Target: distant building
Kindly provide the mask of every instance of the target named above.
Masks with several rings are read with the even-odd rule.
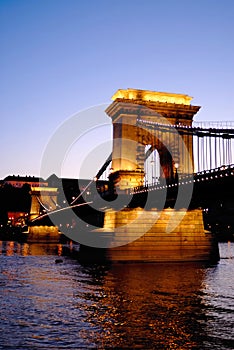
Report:
[[[20,188],[25,184],[31,185],[29,186],[31,187],[44,187],[48,186],[48,182],[43,179],[43,178],[31,176],[22,176],[8,175],[3,181],[4,186],[6,184],[12,185],[13,187]]]
[[[70,204],[76,197],[80,195],[81,191],[83,193],[83,197],[86,201],[93,200],[98,191],[98,194],[108,190],[108,181],[104,180],[91,181],[90,179],[84,179],[64,178],[60,178],[53,174],[46,180],[49,186],[58,188],[60,200],[63,195],[63,193]]]
[[[86,202],[93,201],[101,194],[108,191],[108,181],[103,180],[99,180],[64,178],[60,178],[53,174],[46,180],[40,177],[28,176],[20,176],[10,175],[0,181],[1,192],[0,195],[0,202],[8,219],[7,224],[10,226],[23,226],[28,220],[32,206],[32,195],[37,191],[46,192],[42,189],[49,191],[52,190],[56,190],[56,199],[53,203],[60,208],[65,207],[71,204],[86,201]],[[23,187],[25,184],[29,185],[30,189],[23,191]],[[9,188],[5,185],[10,185],[14,188]],[[46,203],[43,200],[41,205]],[[38,199],[40,196],[38,193]],[[0,220],[1,218],[1,212],[0,214]]]
[[[24,226],[26,223],[27,218],[29,213],[21,211],[19,212],[14,212],[8,211],[7,216],[8,214],[8,225],[15,226]]]

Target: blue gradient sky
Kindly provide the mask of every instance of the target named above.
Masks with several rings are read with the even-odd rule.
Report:
[[[0,145],[1,149],[0,162],[0,179],[9,174],[22,175],[38,175],[42,156],[45,146],[58,126],[70,116],[81,110],[98,104],[111,102],[110,98],[118,88],[135,88],[188,94],[194,97],[192,103],[203,106],[195,120],[234,120],[234,1],[230,0],[120,0],[116,1],[46,0],[34,1],[0,0],[0,65],[1,77],[0,81],[1,109]],[[72,167],[68,165],[65,176],[73,176]]]

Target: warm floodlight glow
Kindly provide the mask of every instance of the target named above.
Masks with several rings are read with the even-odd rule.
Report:
[[[146,90],[130,89],[120,89],[112,96],[112,100],[121,99],[130,99],[155,102],[168,103],[177,104],[190,105],[190,101],[192,100],[192,97],[184,94],[180,94],[163,92],[159,92]]]

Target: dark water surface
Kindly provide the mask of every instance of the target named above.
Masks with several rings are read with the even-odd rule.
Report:
[[[19,244],[15,242],[0,242],[0,349],[106,349],[111,348],[126,349],[214,349],[234,349],[234,243],[220,243],[221,260],[216,266],[206,266],[202,264],[120,264],[111,266],[97,265],[83,265],[75,259],[68,256],[57,256],[62,254],[62,246]],[[62,259],[59,264],[56,259]]]

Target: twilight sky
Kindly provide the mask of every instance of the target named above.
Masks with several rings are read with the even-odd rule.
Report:
[[[60,129],[64,122],[77,113],[83,121],[95,117],[96,113],[79,112],[88,108],[105,103],[111,103],[111,97],[118,88],[135,88],[188,94],[194,97],[192,104],[203,106],[195,120],[199,121],[234,120],[234,0],[120,0],[116,1],[98,0],[42,0],[38,1],[22,0],[0,0],[0,91],[1,101],[0,114],[1,118],[0,135],[0,180],[8,175],[39,175],[44,151],[56,130]],[[82,177],[91,177],[97,170],[95,162],[81,159],[90,139],[89,152],[96,148],[109,148],[99,144],[101,139],[110,138],[110,129],[104,127],[70,147],[72,151],[66,158],[61,173],[52,167],[48,170],[67,177],[81,177],[76,167],[82,164]],[[103,123],[110,123],[109,118],[104,116]],[[103,163],[106,157],[102,149]],[[92,163],[93,168],[89,168],[88,163]]]

